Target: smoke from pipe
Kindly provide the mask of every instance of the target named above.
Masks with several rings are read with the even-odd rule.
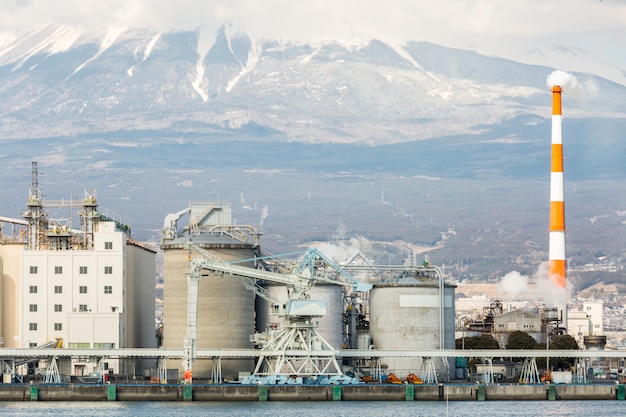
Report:
[[[556,70],[547,76],[547,85],[550,89],[555,86],[559,86],[565,89],[571,89],[573,90],[577,88],[578,82],[575,76],[564,71],[560,70]]]
[[[562,288],[555,284],[554,280],[550,279],[548,272],[548,262],[542,262],[538,267],[531,279],[516,271],[512,271],[504,276],[498,285],[498,289],[501,295],[509,297],[509,300],[528,301],[532,302],[543,301],[545,305],[551,307],[565,305],[570,298],[571,287]]]
[[[260,227],[263,227],[264,225],[265,220],[268,218],[269,214],[269,207],[266,205],[265,205],[262,210],[260,221]]]
[[[352,256],[358,251],[365,253],[367,253],[371,251],[372,244],[368,239],[362,236],[350,237],[352,238],[325,242],[317,242],[310,247],[314,247],[337,263],[340,263],[345,261]]]
[[[599,93],[599,88],[595,81],[591,78],[588,78],[582,82],[575,77],[574,75],[561,70],[555,70],[547,76],[546,83],[551,90],[555,86],[561,87],[568,97],[577,100],[583,100],[590,97],[597,96]]]

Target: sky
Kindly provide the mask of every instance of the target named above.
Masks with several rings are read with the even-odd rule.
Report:
[[[343,0],[105,0],[0,0],[0,31],[18,36],[38,25],[52,23],[105,32],[109,27],[122,28],[150,27],[161,31],[195,29],[202,27],[212,30],[224,25],[246,32],[252,39],[271,38],[287,41],[338,41],[356,43],[375,38],[390,42],[403,43],[409,40],[431,42],[447,46],[467,48],[511,58],[525,51],[554,46],[577,47],[622,68],[626,68],[626,0]]]

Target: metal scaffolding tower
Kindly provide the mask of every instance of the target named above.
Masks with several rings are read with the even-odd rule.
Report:
[[[38,172],[37,161],[32,161],[31,186],[29,190],[29,195],[27,203],[28,210],[23,213],[23,217],[28,221],[28,231],[27,248],[30,250],[36,250],[41,249],[41,234],[46,225],[46,211],[43,209],[41,191],[38,182]]]

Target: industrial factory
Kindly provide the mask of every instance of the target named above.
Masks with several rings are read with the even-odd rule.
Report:
[[[469,294],[457,299],[458,285],[448,281],[439,267],[409,254],[401,265],[379,265],[358,250],[347,259],[334,259],[314,248],[297,253],[273,254],[262,251],[260,229],[233,222],[231,205],[223,202],[195,202],[164,218],[159,249],[163,252],[163,321],[155,331],[155,302],[156,248],[133,240],[129,225],[99,210],[96,190],[85,190],[82,199],[44,200],[38,182],[37,163],[33,162],[31,185],[22,219],[0,218],[5,228],[0,246],[0,347],[16,349],[12,356],[0,356],[4,383],[45,375],[47,382],[86,382],[91,376],[102,383],[104,374],[161,383],[176,381],[185,384],[234,382],[246,384],[358,384],[366,382],[415,383],[431,384],[454,379],[468,379],[465,347],[455,353],[457,339],[488,334],[503,348],[512,332],[521,331],[546,344],[574,329],[582,349],[602,350],[602,304],[587,302],[580,311],[567,312],[566,303],[534,309],[485,297],[477,305]],[[561,87],[551,86],[553,100],[548,275],[559,289],[567,288],[566,276]],[[522,372],[525,381],[540,382],[534,357],[522,366],[502,364],[503,373],[512,376]],[[492,357],[484,357],[479,373],[485,375],[482,382],[494,383]],[[49,217],[49,208],[70,210],[70,215],[60,220]],[[77,210],[80,228],[74,228],[72,210]]]
[[[355,253],[349,260],[335,261],[314,249],[300,254],[270,255],[261,252],[259,231],[251,226],[231,224],[231,205],[224,203],[192,203],[189,207],[165,218],[161,244],[164,254],[164,306],[163,347],[179,348],[183,339],[188,355],[179,372],[188,376],[193,361],[193,378],[210,379],[215,377],[215,359],[195,360],[193,352],[197,349],[214,349],[233,350],[258,348],[272,353],[257,360],[220,360],[221,377],[230,380],[241,380],[250,375],[277,378],[341,377],[345,374],[358,375],[380,373],[383,368],[404,378],[426,366],[433,378],[449,378],[450,366],[447,361],[425,361],[421,358],[379,358],[375,361],[345,360],[341,363],[324,353],[309,363],[300,363],[299,359],[289,358],[289,351],[332,351],[338,349],[379,349],[383,350],[424,349],[452,349],[454,345],[454,286],[446,283],[439,268],[427,264],[392,266],[373,265],[363,254]],[[203,273],[201,279],[190,272],[190,261],[196,260]],[[187,225],[181,225],[183,217],[187,219]]]

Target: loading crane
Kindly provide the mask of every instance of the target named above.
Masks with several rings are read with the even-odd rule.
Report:
[[[283,328],[269,334],[267,339],[257,338],[262,347],[256,367],[248,382],[265,382],[274,383],[291,381],[293,377],[306,377],[338,383],[352,382],[350,377],[344,376],[338,364],[333,347],[318,333],[312,319],[326,315],[326,302],[321,300],[311,300],[308,292],[317,283],[323,283],[350,287],[353,291],[362,292],[369,291],[373,286],[355,281],[353,277],[316,249],[308,251],[300,263],[289,273],[279,273],[227,263],[191,242],[187,242],[184,248],[196,250],[201,256],[189,260],[189,268],[187,276],[188,290],[187,335],[184,340],[183,356],[184,377],[185,383],[192,383],[192,369],[196,354],[198,289],[203,270],[226,277],[234,278],[257,295],[271,303],[274,311],[283,318]],[[284,285],[288,288],[289,300],[285,303],[274,300],[267,290],[261,286],[258,282],[270,282]],[[257,262],[263,258],[254,258]]]

